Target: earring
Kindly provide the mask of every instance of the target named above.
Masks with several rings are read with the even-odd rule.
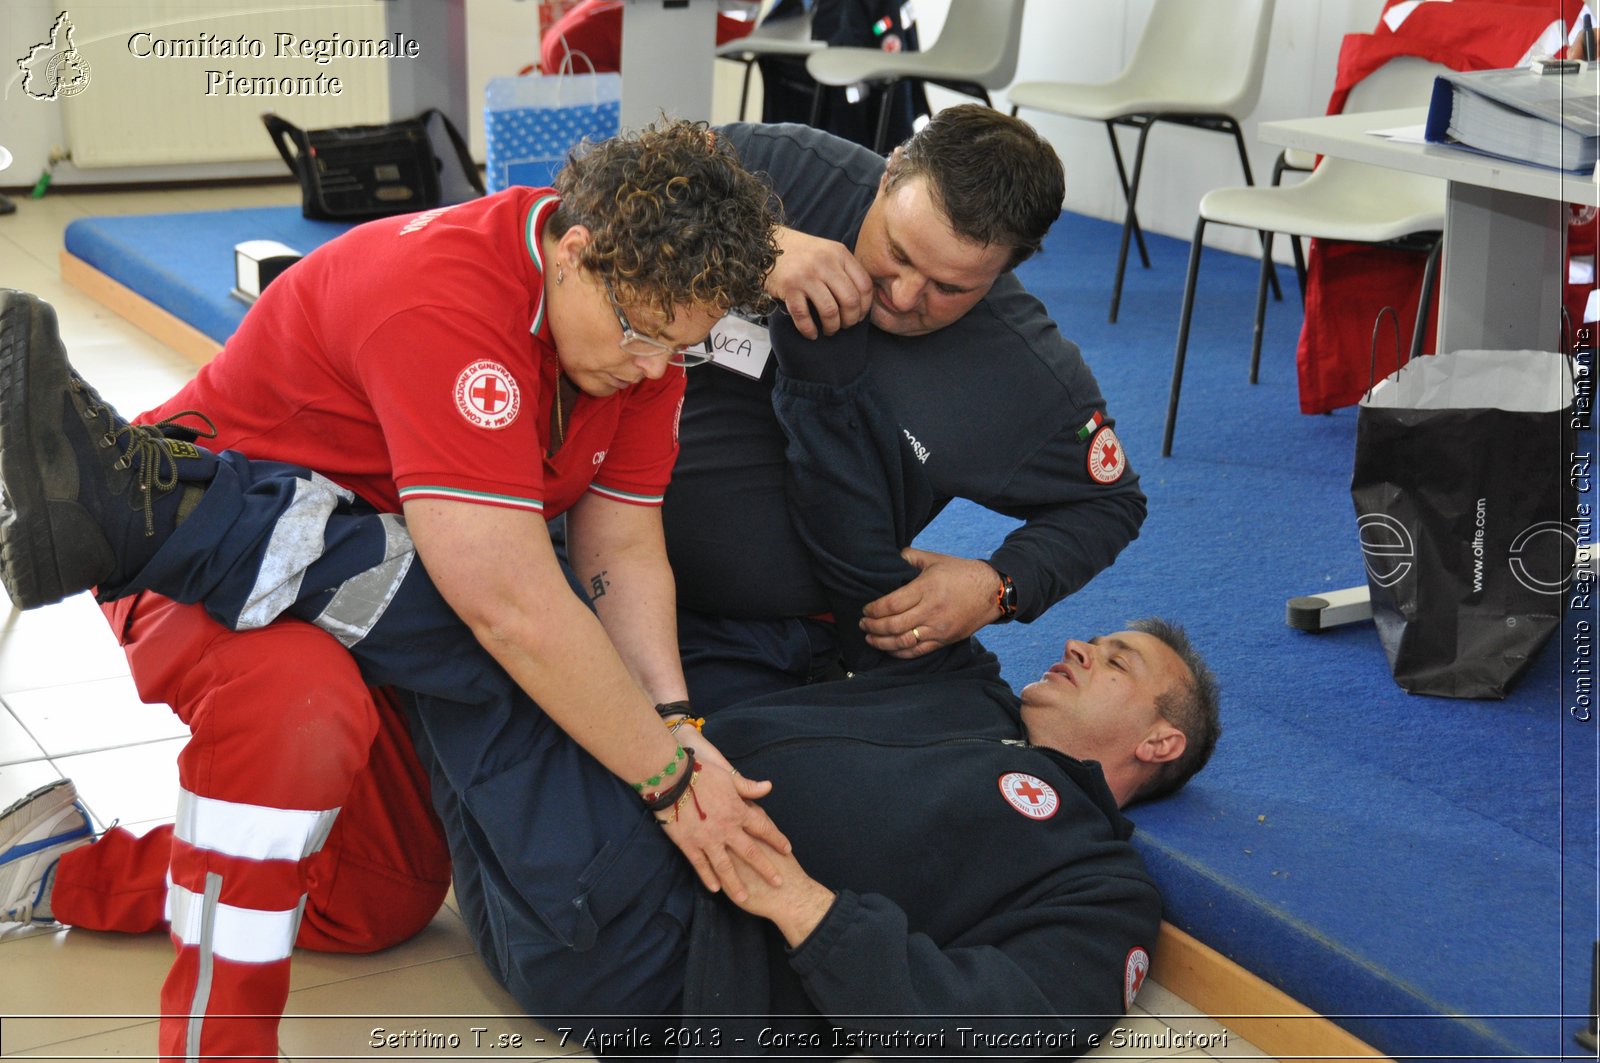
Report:
[[[564,283],[564,269],[558,265],[556,281],[557,285]]]

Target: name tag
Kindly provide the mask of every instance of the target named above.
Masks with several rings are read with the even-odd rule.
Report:
[[[708,338],[713,362],[717,365],[753,379],[760,379],[771,356],[771,344],[766,326],[729,314],[716,324]]]

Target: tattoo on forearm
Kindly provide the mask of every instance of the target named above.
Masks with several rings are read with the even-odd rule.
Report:
[[[609,583],[606,578],[607,570],[603,570],[590,578],[590,600],[594,601],[605,595],[609,587]]]

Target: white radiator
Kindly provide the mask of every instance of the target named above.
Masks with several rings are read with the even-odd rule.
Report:
[[[88,77],[81,90],[60,100],[71,159],[77,167],[93,167],[250,161],[275,157],[276,153],[258,115],[271,110],[303,128],[385,121],[388,117],[388,64],[419,61],[391,57],[396,47],[404,54],[406,43],[386,34],[383,5],[377,0],[254,2],[247,0],[72,0],[65,13]],[[428,48],[428,42],[412,42],[412,51]]]

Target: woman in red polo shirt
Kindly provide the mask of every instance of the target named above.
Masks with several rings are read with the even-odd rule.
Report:
[[[775,252],[770,194],[703,125],[678,122],[606,142],[570,161],[553,189],[517,188],[449,208],[367,223],[326,244],[273,281],[220,355],[170,401],[138,419],[147,425],[195,408],[217,425],[213,448],[314,470],[305,490],[400,515],[433,584],[480,644],[555,723],[612,773],[649,794],[684,754],[654,707],[685,698],[659,508],[673,461],[685,372],[715,320],[732,308],[760,305]],[[169,703],[193,733],[180,757],[178,823],[138,838],[118,829],[42,868],[34,917],[97,929],[143,931],[168,923],[179,954],[160,995],[162,1055],[275,1055],[293,947],[365,952],[403,940],[433,917],[448,881],[444,853],[401,722],[367,691],[345,646],[362,638],[361,614],[383,599],[329,602],[340,621],[324,629],[286,618],[231,632],[196,607],[144,592],[106,607],[144,699]],[[48,307],[21,293],[3,293],[4,356],[33,383],[8,391],[0,421],[36,467],[6,465],[8,497],[28,497],[13,477],[37,476],[41,497],[61,482],[48,439],[87,431],[80,453],[133,461],[140,430],[128,430],[68,368]],[[695,814],[665,826],[706,883],[741,892],[731,857],[754,837],[782,838],[749,799],[766,789],[719,770],[694,783]],[[172,527],[188,493],[160,474],[126,488]],[[572,594],[544,521],[567,512],[570,560],[591,601]],[[322,549],[317,527],[274,537],[273,550]],[[215,474],[217,458],[180,457],[177,484]],[[122,553],[146,528],[138,508],[125,542],[101,530]],[[116,571],[93,578],[103,599],[118,594]],[[150,430],[142,441],[175,456],[187,452]],[[57,585],[24,606],[86,589]],[[27,561],[7,553],[9,587]],[[97,468],[82,490],[104,489],[106,474]],[[207,520],[204,500],[182,520]]]

